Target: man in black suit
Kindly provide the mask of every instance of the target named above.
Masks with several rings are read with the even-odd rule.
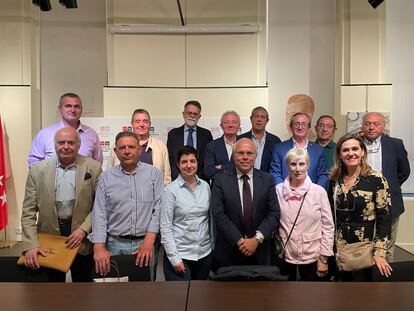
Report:
[[[211,132],[204,128],[197,126],[197,123],[201,116],[201,105],[198,101],[192,100],[185,103],[184,110],[182,113],[185,123],[185,124],[180,127],[172,129],[168,134],[167,145],[171,170],[171,176],[172,180],[175,180],[179,174],[179,170],[177,164],[177,151],[186,145],[192,146],[197,150],[199,158],[197,176],[207,181],[209,179],[203,174],[204,157],[205,147],[213,138]]]
[[[247,138],[252,139],[256,146],[257,150],[257,155],[255,163],[254,168],[258,169],[264,172],[269,172],[270,168],[270,164],[272,157],[272,153],[274,145],[282,141],[276,136],[266,131],[266,126],[269,120],[269,116],[267,111],[264,107],[258,106],[253,109],[251,113],[250,119],[252,126],[251,131],[246,132],[239,136],[239,138]]]
[[[219,138],[212,141],[207,145],[204,158],[204,172],[206,177],[214,181],[214,176],[218,173],[224,172],[228,170],[232,170],[234,167],[234,162],[232,154],[232,148],[237,139],[237,134],[240,127],[240,118],[236,111],[226,111],[221,118],[220,126],[223,131],[223,135]]]
[[[253,168],[256,157],[256,146],[250,139],[244,138],[237,141],[233,148],[233,156],[236,168],[232,170],[216,175],[212,191],[211,206],[217,231],[214,257],[213,272],[222,266],[243,265],[271,265],[271,246],[270,239],[273,232],[278,229],[280,209],[276,194],[272,176]]]
[[[384,134],[385,123],[385,119],[383,115],[377,112],[370,112],[364,115],[362,128],[364,133],[364,139],[367,149],[367,158],[369,163],[373,170],[381,172],[387,180],[391,197],[391,211],[392,221],[391,242],[389,250],[388,248],[386,258],[388,262],[393,262],[393,255],[396,239],[398,227],[399,217],[404,211],[404,207],[401,189],[402,184],[407,180],[410,174],[410,167],[405,147],[402,140],[388,136]]]

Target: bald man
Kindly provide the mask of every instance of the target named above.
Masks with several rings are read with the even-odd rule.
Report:
[[[66,242],[69,249],[81,245],[78,253],[71,268],[72,281],[77,282],[90,281],[93,267],[93,258],[91,254],[92,247],[85,237],[91,230],[91,215],[95,194],[95,189],[101,170],[101,162],[79,155],[80,141],[79,135],[74,128],[64,127],[56,132],[54,139],[55,156],[40,162],[30,169],[26,184],[21,220],[23,232],[23,251],[25,258],[25,265],[29,268],[35,270],[39,269],[38,256],[47,256],[41,248],[37,237],[38,233],[43,233],[68,237]],[[65,282],[65,273],[53,270],[47,272],[51,281],[60,282]]]
[[[398,229],[399,216],[404,212],[404,207],[401,189],[402,184],[407,180],[410,174],[410,167],[405,147],[402,140],[388,136],[384,134],[385,124],[385,119],[383,115],[377,112],[370,112],[364,115],[363,120],[362,128],[364,136],[364,140],[367,148],[367,160],[373,170],[381,172],[388,181],[389,189],[391,196],[391,211],[392,221],[391,242],[390,247],[387,251],[387,262],[393,262],[393,255]]]

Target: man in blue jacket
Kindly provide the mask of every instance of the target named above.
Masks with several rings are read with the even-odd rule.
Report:
[[[270,171],[273,176],[275,184],[282,183],[288,175],[288,169],[285,163],[285,155],[290,149],[295,147],[303,149],[307,151],[310,157],[310,164],[308,170],[308,176],[311,178],[312,182],[318,184],[326,189],[328,185],[328,173],[323,148],[316,143],[308,140],[307,136],[311,128],[311,118],[306,113],[298,112],[293,115],[290,122],[290,128],[293,134],[293,135],[290,139],[274,146],[272,159],[270,165]]]

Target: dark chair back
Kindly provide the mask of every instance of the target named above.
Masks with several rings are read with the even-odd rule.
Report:
[[[381,276],[378,270],[375,266],[372,269],[372,281],[377,282],[414,282],[414,261],[404,261],[402,262],[395,262],[390,264],[393,270],[391,276],[387,278],[383,276]]]

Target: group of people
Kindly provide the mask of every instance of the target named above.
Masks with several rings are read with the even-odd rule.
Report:
[[[67,247],[81,246],[71,269],[72,281],[90,281],[93,269],[104,276],[111,270],[110,260],[113,255],[136,255],[136,266],[150,266],[152,278],[155,278],[159,245],[164,247],[163,269],[166,280],[207,279],[210,273],[226,266],[255,265],[272,265],[272,239],[278,234],[285,247],[286,273],[290,280],[321,280],[337,276],[333,258],[336,249],[350,243],[368,241],[373,243],[373,262],[383,276],[389,276],[399,217],[404,211],[401,186],[411,172],[403,141],[384,134],[385,120],[381,114],[372,111],[364,116],[361,135],[344,135],[336,143],[332,140],[336,129],[334,117],[322,115],[314,126],[318,139],[314,142],[307,139],[311,128],[311,117],[303,112],[294,113],[290,121],[291,139],[283,141],[265,130],[270,117],[264,107],[255,107],[250,115],[252,129],[239,136],[240,118],[236,111],[226,111],[219,122],[224,134],[214,141],[210,131],[197,125],[201,115],[201,104],[194,100],[186,103],[183,110],[184,125],[169,131],[167,145],[149,134],[151,123],[150,114],[144,109],[135,109],[131,120],[132,132],[119,132],[106,171],[101,172],[102,154],[97,133],[80,122],[82,103],[78,95],[66,92],[60,99],[58,107],[62,121],[42,130],[34,138],[29,157],[29,171],[22,214],[23,246],[26,267],[39,269],[38,256],[46,256],[37,239],[37,232],[67,236]],[[370,280],[369,269],[338,273],[342,281]],[[50,270],[51,281],[65,281],[65,274]]]

